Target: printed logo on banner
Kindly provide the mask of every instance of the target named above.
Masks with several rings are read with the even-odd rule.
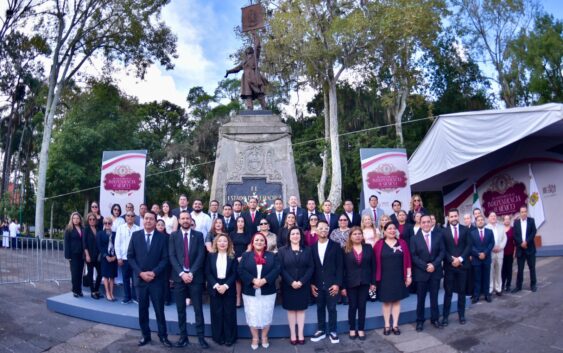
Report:
[[[402,170],[398,170],[394,165],[385,163],[387,164],[382,164],[372,171],[367,173],[368,181],[367,181],[369,189],[379,189],[385,191],[393,191],[397,192],[398,190],[407,186],[407,178],[406,173]]]
[[[123,194],[131,195],[135,191],[140,190],[141,186],[141,174],[132,170],[129,166],[123,165],[117,165],[113,171],[106,174],[103,181],[104,185],[104,189],[110,191],[113,195],[118,194],[122,195]]]
[[[495,212],[498,216],[507,215],[512,215],[519,211],[520,207],[526,205],[526,201],[528,197],[525,184],[521,182],[516,182],[510,175],[505,174],[494,177],[488,190],[482,196],[484,202],[483,205],[485,215],[488,216],[491,212]]]

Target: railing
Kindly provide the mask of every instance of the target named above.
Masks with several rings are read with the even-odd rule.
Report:
[[[2,246],[0,249],[0,284],[19,283],[32,283],[42,281],[55,281],[70,280],[70,274],[68,262],[64,257],[64,249],[62,240],[52,239],[40,239],[28,237],[23,237],[11,238],[3,234],[2,239]]]

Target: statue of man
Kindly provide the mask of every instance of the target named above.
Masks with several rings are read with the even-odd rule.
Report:
[[[252,32],[254,47],[245,48],[244,59],[238,66],[226,71],[225,78],[232,73],[236,73],[242,70],[243,72],[241,83],[241,97],[244,101],[246,107],[249,111],[253,109],[253,100],[258,99],[262,109],[267,109],[265,98],[265,88],[268,83],[267,79],[260,73],[258,63],[261,50],[261,43],[259,38],[255,32]]]

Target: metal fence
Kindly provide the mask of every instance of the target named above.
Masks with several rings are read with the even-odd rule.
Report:
[[[21,237],[13,238],[3,235],[2,246],[0,249],[0,284],[19,283],[32,283],[42,281],[57,281],[70,280],[70,273],[68,262],[64,257],[64,249],[62,240],[52,239],[40,239],[28,237]]]

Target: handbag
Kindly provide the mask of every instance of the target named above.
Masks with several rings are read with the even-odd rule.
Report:
[[[369,290],[368,297],[369,295],[369,299],[371,302],[375,302],[377,299],[377,290],[375,289],[373,290]]]

